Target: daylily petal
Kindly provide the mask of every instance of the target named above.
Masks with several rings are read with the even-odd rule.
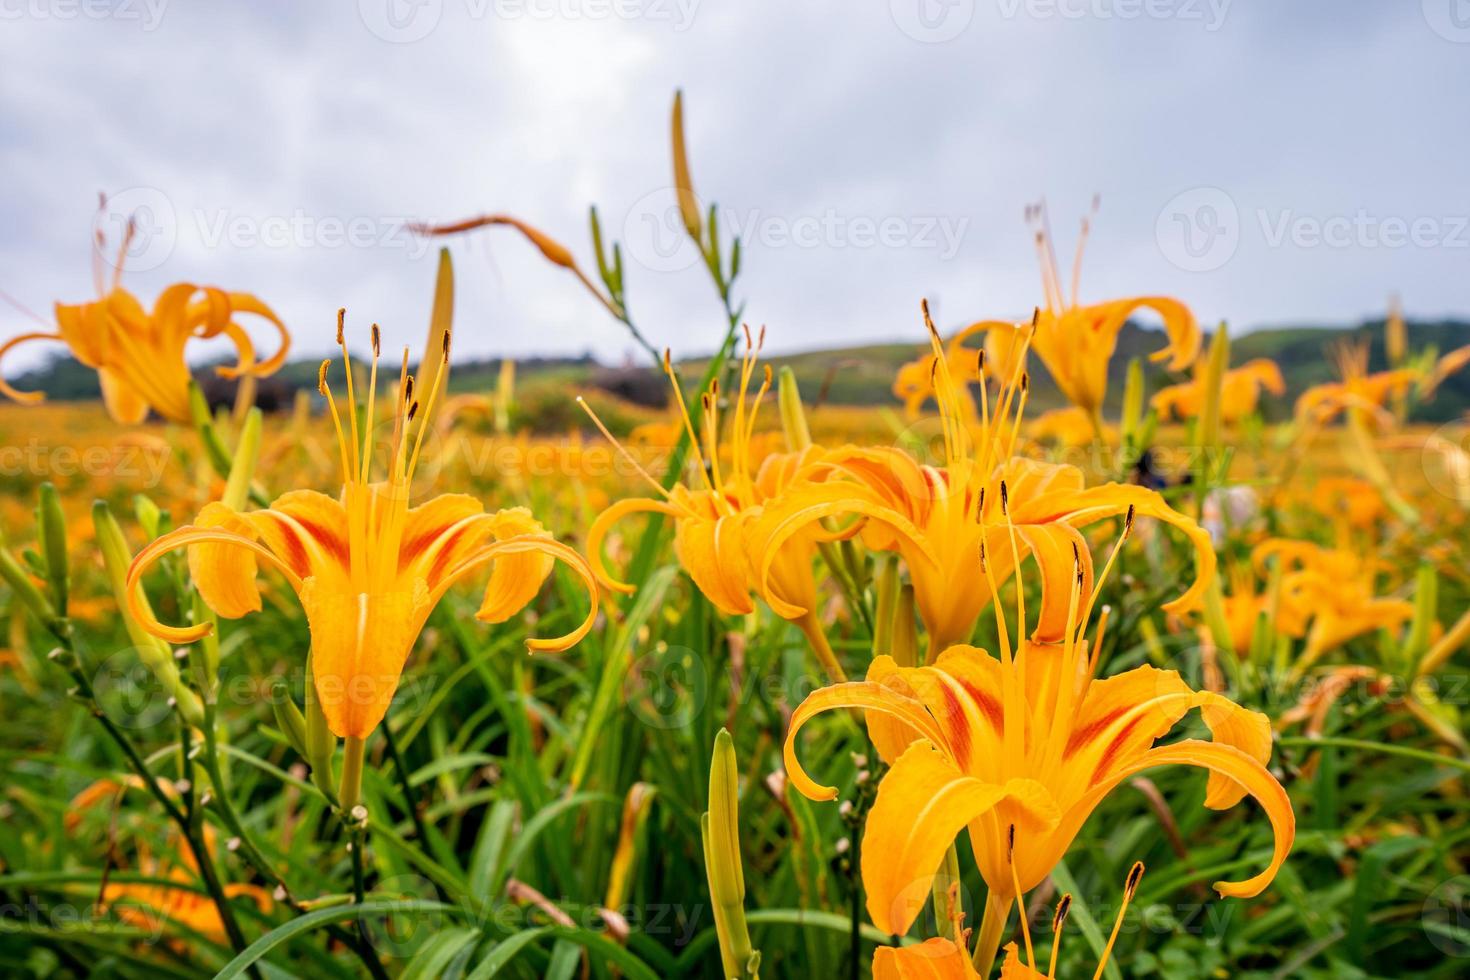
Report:
[[[589,562],[597,581],[610,590],[625,594],[633,594],[634,586],[615,579],[606,571],[603,561],[603,542],[610,528],[625,516],[635,513],[655,513],[667,516],[677,516],[677,509],[661,501],[647,498],[630,498],[616,502],[600,513],[594,521],[587,534],[586,548]]]
[[[248,551],[241,554],[233,543],[207,542],[190,546],[188,550],[190,577],[206,603],[215,613],[226,618],[237,618],[261,608],[261,598],[256,584],[257,562],[254,554]],[[203,507],[193,526],[200,528],[220,528],[238,536],[254,540],[256,536],[253,526],[224,503],[213,502]]]
[[[1034,640],[1045,643],[1057,642],[1064,638],[1071,605],[1071,590],[1079,569],[1082,579],[1077,609],[1085,609],[1093,586],[1093,565],[1090,551],[1081,533],[1072,525],[1056,523],[1039,525],[1025,524],[1015,527],[1017,534],[1026,544],[1038,567],[1041,583],[1041,607],[1033,635]]]
[[[934,938],[920,944],[902,947],[880,946],[875,951],[872,966],[872,980],[978,980],[979,975],[974,968],[969,955],[963,946],[944,938]]]
[[[421,583],[417,591],[357,593],[325,585],[315,578],[306,580],[300,598],[307,614],[312,640],[312,670],[318,698],[330,730],[340,737],[366,738],[384,717],[399,683],[404,665],[432,605]]]
[[[907,685],[864,681],[835,684],[813,692],[805,698],[792,715],[783,749],[783,763],[792,786],[809,798],[820,801],[835,799],[839,791],[834,787],[821,785],[812,780],[800,764],[795,749],[796,738],[802,726],[816,714],[839,708],[863,708],[871,717],[874,712],[885,714],[906,725],[918,736],[938,745],[944,744],[944,734],[921,701],[906,692]]]
[[[243,548],[280,569],[298,595],[302,590],[302,580],[291,567],[269,549],[252,538],[220,528],[204,528],[190,525],[175,530],[160,537],[141,550],[134,558],[129,568],[127,582],[129,612],[144,630],[168,642],[182,644],[195,642],[212,632],[213,625],[207,622],[188,627],[170,627],[157,620],[141,592],[141,579],[164,554],[182,547],[203,544],[226,544]]]
[[[1206,768],[1242,787],[1262,805],[1273,826],[1274,842],[1272,860],[1263,872],[1243,882],[1216,882],[1214,888],[1224,897],[1253,898],[1270,884],[1290,851],[1295,835],[1295,818],[1291,803],[1283,787],[1257,760],[1233,746],[1196,740],[1186,740],[1170,745],[1153,748],[1111,772],[1066,811],[1057,830],[1058,836],[1068,841],[1074,837],[1095,807],[1116,786],[1140,773],[1157,766],[1180,764]]]
[[[569,633],[553,638],[529,638],[526,642],[530,652],[558,652],[569,648],[585,637],[595,623],[599,605],[597,583],[585,558],[573,549],[545,534],[521,534],[482,545],[448,570],[429,598],[430,605],[436,604],[448,588],[460,578],[487,562],[500,562],[515,556],[534,555],[563,562],[576,573],[588,591],[590,603],[588,613],[581,623]],[[476,617],[484,619],[485,606]]]
[[[755,606],[750,594],[750,576],[747,553],[742,540],[743,529],[741,525],[750,518],[748,514],[738,512],[720,516],[712,520],[680,520],[676,522],[675,550],[681,564],[707,599],[726,615],[745,615],[754,611]]]
[[[146,399],[132,388],[112,370],[105,368],[100,368],[97,373],[103,401],[110,417],[118,423],[132,425],[140,423],[148,416],[150,406]]]
[[[477,617],[483,622],[494,623],[504,622],[532,601],[553,569],[554,561],[552,556],[537,549],[527,549],[494,559],[491,573]],[[490,532],[498,542],[518,537],[543,537],[548,541],[553,540],[527,508],[515,508],[496,512],[489,523]]]
[[[1018,523],[1048,523],[1059,521],[1081,528],[1106,518],[1125,514],[1131,506],[1137,516],[1152,517],[1170,524],[1184,532],[1196,551],[1196,573],[1187,590],[1181,596],[1163,605],[1167,610],[1186,610],[1200,600],[1215,574],[1216,556],[1210,534],[1191,518],[1175,510],[1156,492],[1143,487],[1112,483],[1086,490],[1049,492],[1037,498],[1017,502],[1012,518]]]
[[[61,334],[46,332],[28,332],[9,339],[0,345],[0,361],[15,347],[34,340],[65,340]],[[14,388],[4,379],[3,372],[0,372],[0,393],[21,404],[37,404],[45,400],[44,392],[23,392]]]
[[[960,831],[1008,800],[1031,814],[1036,786],[995,785],[961,773],[939,749],[926,740],[915,741],[896,762],[881,782],[866,824],[861,861],[869,917],[882,932],[904,934],[929,899],[932,882],[943,856]],[[1031,823],[1043,826],[1056,820],[1054,814],[1034,814]]]

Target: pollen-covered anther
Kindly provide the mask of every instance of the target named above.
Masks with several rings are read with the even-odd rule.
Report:
[[[327,378],[328,371],[331,363],[330,359],[324,359],[319,366],[318,381],[318,390],[321,395],[325,397],[328,393]]]
[[[1001,510],[1003,515],[1008,516],[1008,489],[1006,481],[1002,480],[1000,483],[1000,494]]]
[[[381,350],[381,333],[378,323],[372,323],[370,332],[371,344],[374,357],[380,356]]]
[[[337,317],[336,342],[340,347],[344,342],[345,314],[345,308],[338,308]]]
[[[1145,870],[1144,864],[1140,861],[1136,861],[1130,870],[1125,886],[1125,900],[1129,901],[1133,898],[1142,876]]]
[[[1061,930],[1066,920],[1069,913],[1072,901],[1072,897],[1071,893],[1065,893],[1057,904],[1053,919],[1053,931],[1057,932]]]

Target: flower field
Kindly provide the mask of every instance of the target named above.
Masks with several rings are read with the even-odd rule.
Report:
[[[1030,210],[1042,273],[1033,316],[940,326],[914,295],[912,350],[881,406],[832,405],[762,353],[769,330],[747,319],[741,243],[700,205],[678,99],[670,122],[670,174],[709,304],[683,352],[648,345],[619,248],[591,210],[588,241],[554,239],[520,216],[492,214],[412,229],[447,248],[423,294],[423,344],[388,350],[369,310],[345,310],[334,324],[285,323],[262,296],[183,283],[146,298],[129,291],[124,259],[100,262],[97,293],[4,345],[56,341],[97,377],[101,400],[62,403],[4,382],[1,413],[0,757],[0,970],[7,977],[615,978],[1458,977],[1470,961],[1470,756],[1464,707],[1470,696],[1470,422],[1426,422],[1437,392],[1470,364],[1470,348],[1427,348],[1400,316],[1327,352],[1333,379],[1288,398],[1280,365],[1233,356],[1228,327],[1203,328],[1181,297],[1089,298],[1057,255],[1043,208]],[[630,403],[586,378],[537,384],[506,361],[491,381],[456,379],[455,244],[481,235],[536,251],[636,344],[664,407]],[[265,413],[254,396],[304,340],[340,346],[287,406]],[[1134,318],[1163,322],[1146,356],[1114,364],[1119,335]],[[185,359],[197,340],[227,343],[229,363],[205,370]],[[231,399],[210,405],[200,384],[207,373],[231,382]],[[1044,379],[1057,403],[1030,404]]]

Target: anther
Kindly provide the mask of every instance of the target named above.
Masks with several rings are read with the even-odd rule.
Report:
[[[1140,861],[1136,861],[1130,870],[1125,886],[1125,900],[1131,901],[1135,893],[1145,869],[1144,864]]]
[[[381,338],[379,324],[372,324],[370,333],[372,350],[375,358],[380,355]]]
[[[318,391],[324,397],[328,395],[327,376],[330,364],[330,359],[326,359],[321,362],[319,369],[318,384]]]
[[[340,347],[344,342],[345,308],[339,308],[337,316],[337,323],[336,342]]]
[[[1053,923],[1053,932],[1060,931],[1064,924],[1069,913],[1072,902],[1072,897],[1071,893],[1065,893],[1058,903],[1054,914]]]

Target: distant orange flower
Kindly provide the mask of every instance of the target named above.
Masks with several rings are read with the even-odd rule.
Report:
[[[215,369],[224,378],[265,377],[283,365],[291,340],[283,322],[266,304],[251,294],[186,283],[170,286],[161,293],[149,312],[132,293],[118,285],[122,262],[110,288],[104,288],[100,268],[95,270],[99,299],[82,304],[55,304],[56,329],[21,334],[0,345],[0,360],[15,347],[37,340],[60,340],[78,361],[97,372],[104,402],[113,419],[126,425],[141,422],[151,409],[174,422],[190,422],[189,387],[192,378],[185,356],[185,347],[195,339],[229,338],[237,350],[237,364]],[[277,351],[264,361],[257,361],[253,341],[235,319],[242,314],[258,316],[276,329],[280,340]],[[43,393],[18,391],[0,377],[0,393],[22,404],[36,404],[44,400]],[[131,223],[121,251],[125,256],[132,233]]]
[[[1277,363],[1260,357],[1228,371],[1223,376],[1220,393],[1220,420],[1226,423],[1236,422],[1252,414],[1256,409],[1262,388],[1280,397],[1285,391],[1285,383]],[[1181,419],[1197,417],[1203,408],[1206,391],[1197,365],[1195,378],[1189,382],[1163,388],[1152,397],[1151,404],[1165,422],[1174,416]]]
[[[1052,244],[1044,205],[1028,209],[1040,258],[1044,304],[1036,313],[1033,337],[1025,325],[999,320],[980,321],[965,328],[948,341],[951,354],[969,337],[984,333],[989,363],[998,378],[1008,378],[1027,347],[1034,350],[1068,400],[1099,422],[1107,381],[1107,370],[1122,328],[1138,310],[1150,309],[1162,317],[1168,344],[1150,356],[1153,361],[1167,361],[1170,370],[1183,371],[1195,362],[1203,339],[1193,314],[1183,302],[1166,296],[1142,296],[1082,306],[1078,298],[1082,255],[1090,228],[1090,218],[1084,220],[1071,275],[1070,299],[1063,293],[1062,276]]]

